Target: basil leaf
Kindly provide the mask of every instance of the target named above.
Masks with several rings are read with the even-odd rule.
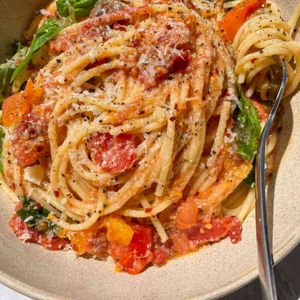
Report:
[[[83,17],[87,16],[95,5],[97,1],[98,0],[70,0],[70,1],[72,4],[74,11],[75,18],[76,17]]]
[[[5,97],[6,92],[9,88],[10,84],[10,80],[14,71],[16,66],[15,65],[14,61],[7,61],[9,62],[0,65],[0,101],[2,105],[2,103]]]
[[[61,28],[60,26],[55,19],[47,19],[43,24],[37,31],[31,43],[29,50],[21,63],[15,70],[11,78],[10,82],[12,82],[23,72],[27,65],[31,60],[34,54],[45,44],[50,40],[59,32]]]
[[[252,104],[252,103],[243,93],[240,87],[238,87],[238,94],[240,103],[235,112],[234,116],[235,122],[233,130],[237,135],[237,152],[241,158],[247,160],[252,161],[257,152],[258,148],[258,140],[260,136],[261,131],[261,127],[260,122],[257,111]]]
[[[39,231],[44,231],[55,228],[55,224],[48,220],[47,218],[49,214],[49,211],[42,207],[39,207],[35,201],[30,199],[28,199],[24,196],[21,201],[22,203],[22,208],[15,213],[29,226],[34,227]],[[44,228],[40,228],[42,223],[43,227]]]
[[[13,57],[5,63],[1,64],[0,67],[0,108],[5,97],[9,95],[11,93],[10,88],[10,83],[12,75],[16,67],[16,60],[22,59],[25,55],[27,50],[27,48],[20,45],[19,45],[17,51]]]
[[[66,18],[70,16],[77,17],[83,17],[88,16],[90,12],[95,5],[97,1],[98,0],[56,0],[57,11],[61,17]]]
[[[57,11],[60,16],[65,18],[69,16],[70,14],[71,5],[69,0],[57,0],[56,3]]]
[[[3,141],[5,134],[3,127],[0,127],[0,172],[3,173],[3,167],[2,160],[3,148],[2,150],[3,145]]]

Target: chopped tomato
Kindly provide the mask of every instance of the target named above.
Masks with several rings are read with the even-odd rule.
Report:
[[[190,54],[190,50],[182,50],[180,53],[180,55],[176,54],[172,57],[170,64],[171,65],[171,69],[173,72],[177,72],[184,71],[188,66],[191,59]]]
[[[94,255],[98,258],[102,258],[106,256],[108,243],[107,240],[105,230],[100,228],[99,221],[90,228],[86,230],[78,231],[68,231],[67,235],[71,242],[71,245],[73,249],[78,255],[82,255],[86,254],[90,255]]]
[[[136,148],[136,144],[133,136],[129,134],[121,134],[117,136],[112,136],[108,133],[104,134],[99,134],[92,136],[90,145],[91,151],[91,156],[94,162],[101,166],[105,170],[114,173],[120,173],[125,171],[131,168],[137,156]]]
[[[50,111],[47,111],[47,109],[41,109],[37,108],[23,117],[21,122],[17,124],[14,130],[12,138],[12,146],[13,152],[20,166],[25,167],[33,164],[46,153],[49,151],[49,142],[47,132],[47,127]]]
[[[170,259],[171,255],[171,249],[163,246],[157,246],[159,247],[155,247],[153,254],[154,255],[153,262],[154,264],[161,265],[166,263],[169,257]]]
[[[171,258],[173,253],[172,248],[172,242],[169,238],[168,242],[162,243],[157,233],[155,233],[154,236],[154,242],[153,259],[152,263],[159,265],[165,264],[169,258]]]
[[[98,38],[96,39],[98,40],[102,38],[102,41],[106,41],[111,35],[111,31],[104,25],[111,25],[119,21],[125,20],[129,20],[133,17],[142,14],[146,14],[151,8],[144,7],[132,8],[133,7],[125,8],[119,7],[119,9],[115,11],[109,11],[105,14],[105,9],[101,11],[101,15],[99,15],[99,6],[96,12],[94,9],[94,13],[91,13],[91,17],[81,24],[74,29],[65,34],[61,34],[56,37],[50,44],[49,54],[54,55],[65,51],[69,49],[75,44],[90,39]],[[102,5],[102,2],[99,3]]]
[[[209,243],[217,242],[229,236],[233,244],[241,241],[241,236],[242,226],[240,222],[237,218],[230,216],[226,216],[222,217],[207,218],[200,220],[196,225],[191,228],[186,230],[178,229],[176,228],[170,231],[169,235],[172,242],[172,249],[178,254],[183,254],[196,249],[200,247]]]
[[[27,83],[24,91],[15,94],[5,99],[3,103],[3,125],[8,128],[22,120],[23,116],[30,112],[32,105],[36,105],[40,104],[43,97],[44,89],[40,87],[34,85],[30,78]]]
[[[255,100],[250,99],[252,100],[251,101],[256,110],[257,110],[260,121],[264,121],[268,118],[268,114],[265,108],[262,104]]]
[[[149,88],[153,86],[163,78],[167,77],[172,72],[177,72],[184,71],[190,63],[192,55],[191,54],[192,47],[191,42],[191,32],[189,27],[182,18],[178,18],[174,19],[167,16],[158,16],[157,21],[153,23],[141,37],[134,41],[138,50],[141,55],[137,64],[138,78],[140,80]],[[161,62],[157,67],[157,61]]]
[[[44,233],[41,233],[31,228],[19,217],[18,217],[15,213],[11,219],[10,218],[9,225],[17,237],[25,242],[34,243],[36,243],[40,245],[49,250],[61,250],[65,248],[69,243],[69,241],[67,240],[56,237],[49,236]]]
[[[128,246],[123,246],[117,243],[110,243],[108,250],[109,254],[113,257],[116,262],[117,267],[131,274],[137,274],[144,270],[148,264],[152,261],[153,257],[152,247],[153,243],[153,232],[151,228],[147,226],[137,225],[133,225],[134,234],[132,240]]]
[[[240,221],[234,217],[230,216],[226,216],[222,218],[211,218],[210,222],[200,222],[195,226],[187,231],[186,233],[189,240],[197,241],[197,243],[202,244],[212,242],[216,242],[228,236],[229,236],[232,242],[236,243],[241,240],[241,231],[242,229]]]
[[[228,12],[225,16],[219,23],[219,27],[222,32],[222,33],[224,40],[229,41],[233,41],[236,34],[239,29],[248,18],[258,9],[263,6],[266,2],[266,0],[246,0],[236,6]]]
[[[192,227],[197,224],[198,216],[198,209],[197,205],[193,202],[190,201],[186,201],[181,204],[178,209],[176,217],[176,224],[177,228],[182,229],[188,229]]]

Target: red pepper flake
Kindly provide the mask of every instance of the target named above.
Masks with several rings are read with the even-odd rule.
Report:
[[[57,190],[55,190],[54,193],[55,197],[58,198],[60,194],[61,193]]]
[[[150,213],[152,211],[152,207],[148,207],[143,210],[147,213]]]

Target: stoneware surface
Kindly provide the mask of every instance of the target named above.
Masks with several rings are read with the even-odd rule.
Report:
[[[23,244],[12,235],[8,227],[7,222],[14,208],[10,195],[4,191],[0,191],[0,282],[28,296],[39,299],[112,299],[116,300],[123,299],[156,299],[160,300],[169,299],[212,299],[223,295],[246,284],[257,275],[257,268],[254,214],[250,215],[243,225],[243,241],[236,245],[231,244],[228,238],[220,243],[202,249],[197,253],[173,260],[161,268],[151,267],[138,276],[133,276],[123,273],[115,273],[112,261],[104,262],[75,257],[71,252],[49,252],[38,246],[29,244]],[[300,240],[300,205],[299,201],[300,183],[300,92],[290,100],[286,102],[286,107],[282,116],[283,120],[283,129],[278,152],[279,169],[268,191],[269,200],[274,200],[269,207],[272,214],[271,221],[273,225],[273,244],[276,262],[278,261],[297,245]],[[7,45],[15,40],[28,23],[34,11],[44,3],[40,0],[0,0],[0,54],[3,60],[4,53],[8,50]],[[285,18],[292,12],[297,0],[277,0]]]

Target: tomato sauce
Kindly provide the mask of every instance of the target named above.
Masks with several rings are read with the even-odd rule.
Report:
[[[19,217],[15,214],[14,214],[11,219],[10,218],[9,225],[10,227],[18,238],[27,243],[34,243],[38,244],[42,246],[48,250],[62,250],[66,248],[69,244],[70,243],[68,240],[59,238],[59,237],[54,236],[50,236],[44,233],[39,232],[30,227]]]

